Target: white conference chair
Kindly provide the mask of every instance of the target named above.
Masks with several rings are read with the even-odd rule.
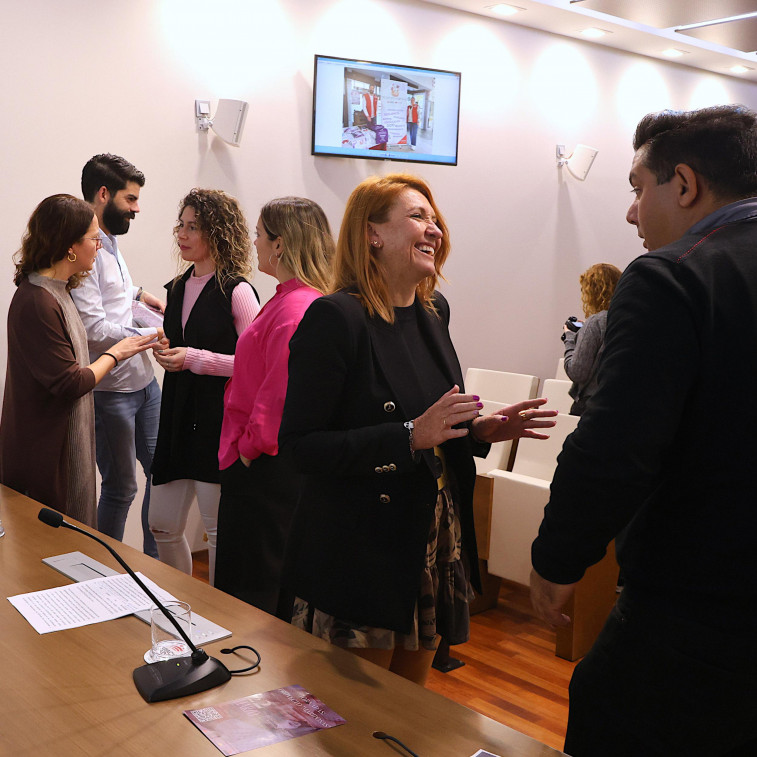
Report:
[[[485,406],[482,410],[482,414],[488,414],[518,401],[537,397],[538,377],[530,375],[496,371],[485,369],[469,368],[465,377],[465,389],[467,393],[478,395]],[[487,458],[475,458],[477,474],[486,476],[493,468],[506,469],[510,458],[513,441],[494,443]]]
[[[570,380],[564,368],[564,358],[560,358],[558,361],[555,378],[561,380]]]
[[[486,589],[479,603],[478,611],[496,606],[500,582],[487,574],[485,562],[488,556],[491,513],[491,503],[492,481],[487,475],[494,469],[507,467],[510,460],[514,442],[509,441],[493,444],[486,459],[475,458],[477,474],[474,492],[474,517],[482,576]],[[472,368],[468,368],[465,378],[465,388],[467,393],[475,394],[481,397],[484,405],[483,412],[488,413],[519,401],[537,397],[538,377],[529,375]]]
[[[561,414],[556,417],[556,426],[549,430],[550,438],[546,440],[520,439],[512,471],[490,470],[493,487],[492,512],[488,564],[489,573],[520,584],[528,585],[531,567],[530,549],[543,516],[543,510],[549,499],[549,489],[556,465],[556,460],[566,438],[577,426],[579,417]]]
[[[523,400],[536,398],[539,380],[537,376],[475,368],[468,368],[465,377],[465,389],[468,394],[475,394],[490,401],[499,403],[503,406]]]
[[[541,389],[541,396],[548,398],[547,408],[556,410],[562,414],[569,414],[574,399],[568,394],[573,383],[568,380],[550,379],[546,379]]]
[[[509,462],[513,444],[512,440],[509,440],[492,444],[489,453],[486,458],[474,457],[476,468],[477,475],[487,476],[491,470],[496,469],[507,470]],[[508,403],[496,402],[481,398],[481,402],[484,406],[480,412],[483,415],[488,415],[494,413]]]

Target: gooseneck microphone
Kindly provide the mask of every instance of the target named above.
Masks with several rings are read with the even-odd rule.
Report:
[[[406,746],[406,745],[396,738],[381,731],[374,731],[372,734],[374,738],[393,742],[397,744],[408,753],[412,757],[418,757],[418,755]]]
[[[164,701],[201,692],[213,688],[230,680],[231,672],[218,660],[209,656],[205,651],[195,646],[191,640],[173,616],[111,546],[93,534],[65,521],[62,514],[49,508],[42,508],[38,515],[39,520],[54,528],[63,527],[76,531],[94,540],[107,549],[173,625],[192,651],[191,657],[182,657],[143,665],[134,670],[133,679],[139,693],[148,702]]]

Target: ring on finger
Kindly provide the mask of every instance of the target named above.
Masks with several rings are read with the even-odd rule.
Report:
[[[443,427],[446,427],[447,425],[447,420],[445,417],[443,420]]]
[[[525,410],[519,412],[519,416],[525,421],[528,421],[529,419],[530,418],[526,415],[526,411]]]

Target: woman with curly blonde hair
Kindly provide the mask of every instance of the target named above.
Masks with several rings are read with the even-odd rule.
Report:
[[[592,266],[580,276],[581,295],[584,311],[585,321],[582,326],[573,321],[564,326],[563,340],[565,344],[564,365],[565,371],[573,383],[569,393],[574,400],[570,413],[574,415],[581,415],[589,399],[597,389],[597,370],[604,347],[604,338],[607,320],[607,311],[622,271],[615,266],[607,263],[599,263]]]
[[[149,519],[161,560],[191,575],[192,565],[190,547],[184,534],[189,508],[196,497],[208,539],[210,580],[213,584],[220,489],[218,450],[223,413],[223,394],[226,381],[232,374],[237,338],[250,324],[259,310],[257,295],[248,280],[251,270],[251,242],[246,221],[236,199],[219,190],[193,189],[180,203],[179,218],[174,234],[181,259],[189,267],[166,286],[168,293],[164,324],[165,338],[154,347],[156,360],[165,369],[159,431],[152,469],[152,489]]]

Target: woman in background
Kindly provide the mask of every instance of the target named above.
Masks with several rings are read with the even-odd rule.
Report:
[[[159,334],[130,337],[116,343],[90,365],[86,334],[70,293],[91,270],[100,247],[99,224],[90,204],[67,194],[57,194],[43,200],[31,215],[16,261],[14,281],[17,287],[8,311],[8,355],[0,434],[0,483],[80,521],[96,528],[96,493],[93,389],[116,364],[146,349]]]
[[[208,539],[210,584],[214,583],[217,523],[220,492],[218,449],[223,412],[223,392],[228,377],[232,375],[237,338],[252,322],[259,309],[257,295],[248,280],[251,270],[251,244],[246,220],[236,200],[222,191],[194,188],[180,203],[179,220],[174,232],[181,260],[189,264],[187,271],[165,286],[168,292],[164,323],[165,339],[154,347],[156,360],[165,369],[159,429],[152,469],[152,489],[149,519],[161,560],[187,573],[192,573],[191,551],[185,533],[190,506],[196,498]]]
[[[611,264],[601,263],[592,266],[580,276],[581,295],[584,311],[585,321],[581,327],[568,322],[564,325],[562,338],[565,343],[564,362],[564,370],[573,383],[569,394],[574,400],[570,411],[571,415],[581,415],[585,409],[588,401],[597,389],[597,370],[604,347],[604,338],[607,320],[607,310],[621,274],[621,270]]]
[[[287,458],[279,453],[278,437],[288,378],[289,342],[308,306],[325,292],[329,283],[334,244],[326,217],[319,205],[305,198],[287,197],[270,201],[261,210],[256,227],[256,245],[259,261],[259,270],[279,280],[275,294],[238,342],[233,377],[226,389],[224,417],[219,456],[222,486],[216,579],[216,587],[266,611],[290,621],[292,600],[280,593],[280,577],[284,548],[301,481]]]
[[[309,631],[420,684],[424,683],[440,636],[453,645],[467,640],[470,583],[479,584],[473,517],[474,450],[484,455],[490,442],[525,436],[546,438],[532,429],[552,426],[554,412],[539,410],[545,399],[528,400],[479,418],[480,398],[464,393],[460,366],[448,332],[449,306],[435,287],[451,246],[445,225],[426,182],[413,176],[398,174],[365,179],[348,199],[337,247],[334,293],[312,303],[290,344],[290,377],[280,435],[282,450],[291,454],[298,471],[306,476],[287,547],[285,586],[296,594],[294,622]]]

